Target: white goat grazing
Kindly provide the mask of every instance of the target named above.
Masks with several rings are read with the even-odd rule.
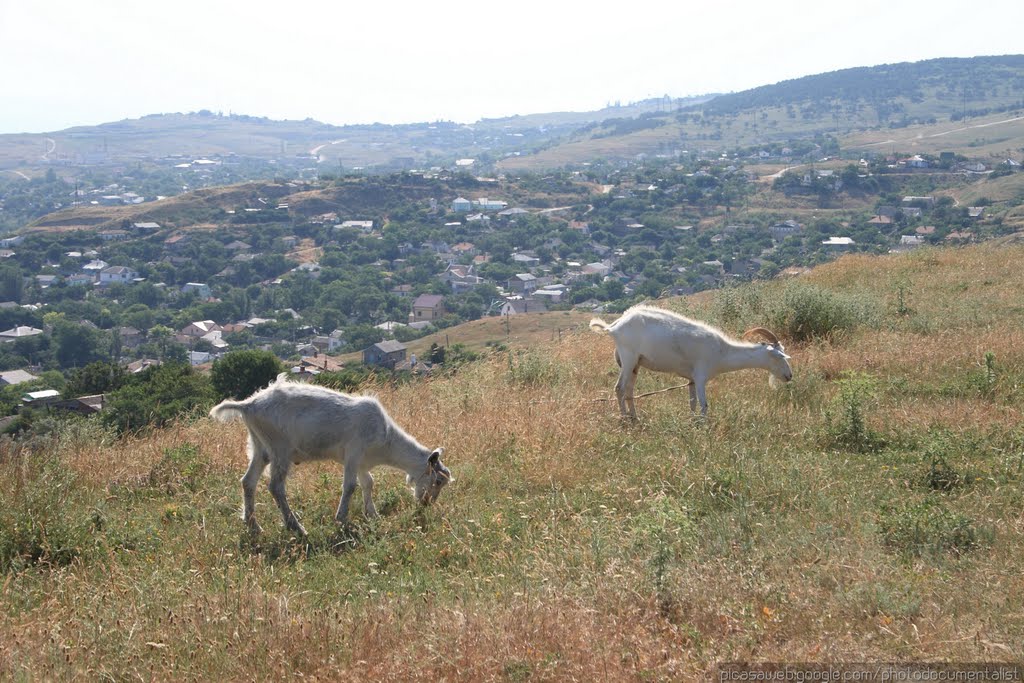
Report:
[[[635,417],[634,389],[639,368],[644,367],[654,371],[674,373],[690,380],[689,388],[691,412],[700,403],[702,416],[707,414],[706,383],[718,374],[749,368],[766,369],[773,377],[787,382],[792,379],[792,371],[782,345],[774,334],[764,328],[753,328],[742,336],[759,335],[769,343],[750,343],[734,340],[715,328],[663,309],[643,305],[630,308],[610,326],[597,318],[590,320],[591,329],[612,335],[616,345],[615,358],[621,369],[615,389],[621,414]]]
[[[349,395],[318,386],[286,381],[287,374],[281,374],[274,383],[242,401],[225,400],[210,410],[210,417],[224,422],[241,417],[249,432],[248,446],[249,466],[241,480],[243,491],[243,520],[255,531],[261,530],[254,517],[254,497],[257,483],[269,463],[271,469],[269,487],[289,529],[305,536],[305,531],[287,503],[285,484],[291,465],[314,460],[336,460],[344,465],[343,491],[335,519],[342,524],[347,520],[350,500],[358,482],[362,489],[365,512],[369,518],[377,515],[372,499],[373,478],[368,470],[378,465],[389,465],[407,472],[407,484],[415,484],[415,498],[425,505],[435,500],[444,486],[452,480],[451,473],[440,460],[443,449],[431,450],[422,446],[393,421],[376,398]]]

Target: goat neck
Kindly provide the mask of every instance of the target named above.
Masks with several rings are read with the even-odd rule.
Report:
[[[392,424],[388,429],[387,443],[390,447],[388,463],[404,471],[408,474],[416,476],[424,471],[428,459],[432,451],[422,445],[414,438],[396,425]]]
[[[738,342],[729,340],[723,340],[723,352],[712,373],[714,375],[738,370],[754,368],[767,370],[770,366],[767,352],[767,347],[759,343]]]

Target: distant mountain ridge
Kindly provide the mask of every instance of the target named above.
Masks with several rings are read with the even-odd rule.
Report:
[[[640,154],[674,154],[692,147],[725,149],[776,142],[826,133],[839,134],[875,127],[894,127],[1024,108],[1024,54],[931,60],[846,69],[793,79],[734,93],[678,99],[667,96],[590,112],[551,112],[487,119],[470,124],[443,121],[402,124],[368,124],[337,126],[310,119],[280,121],[238,114],[223,115],[205,110],[187,114],[160,114],[43,134],[0,135],[0,170],[30,171],[55,166],[96,166],[169,162],[207,156],[236,156],[313,169],[391,171],[434,165],[451,165],[457,158],[476,158],[478,167],[531,168],[557,167],[601,158],[626,160]]]

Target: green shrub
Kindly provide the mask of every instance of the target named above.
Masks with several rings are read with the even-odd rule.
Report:
[[[830,338],[838,332],[850,330],[860,325],[872,325],[876,324],[877,308],[873,302],[863,297],[838,294],[823,288],[803,283],[793,283],[785,288],[782,294],[772,305],[768,315],[773,330],[782,337],[795,341],[806,341],[818,338]]]
[[[5,485],[4,503],[0,508],[0,572],[15,571],[31,566],[64,567],[93,548],[93,533],[102,530],[102,515],[97,513],[90,516],[80,514],[87,506],[83,492],[75,476],[56,455],[33,454],[27,456],[31,461],[17,471],[19,476]],[[15,468],[7,468],[6,473],[12,473]]]
[[[992,531],[979,527],[971,518],[952,510],[932,497],[919,502],[904,502],[894,505],[886,505],[882,507],[878,516],[879,529],[884,543],[891,548],[914,557],[951,553],[958,556],[978,548],[992,540]]]
[[[994,353],[986,352],[979,367],[965,375],[951,377],[942,385],[939,394],[959,398],[976,397],[991,399],[995,397],[999,378],[999,371],[996,366]]]
[[[508,354],[510,383],[528,386],[553,386],[562,382],[565,377],[565,369],[553,361],[548,355],[536,350],[531,349]]]
[[[199,490],[201,483],[210,472],[211,466],[209,458],[203,454],[195,444],[186,443],[175,447],[166,449],[161,459],[150,471],[148,479],[151,486],[163,489],[169,494],[173,494],[183,489],[194,492]]]
[[[867,424],[865,412],[867,404],[875,399],[875,381],[867,375],[855,373],[837,381],[839,392],[833,400],[832,405],[824,412],[824,439],[827,445],[845,450],[860,452],[867,452],[881,449],[885,444],[884,439]]]
[[[962,461],[982,445],[975,439],[965,440],[956,438],[946,431],[933,431],[928,437],[923,448],[923,459],[925,463],[925,471],[921,479],[923,486],[933,491],[948,493],[972,485],[976,476],[965,467],[959,469],[951,461],[959,456]]]
[[[187,365],[179,364],[166,364],[161,366],[150,368],[133,378],[129,384],[111,394],[101,415],[103,423],[121,433],[141,431],[153,427],[161,427],[185,415],[205,413],[216,399],[210,380]]]
[[[270,384],[284,369],[280,360],[271,352],[259,350],[242,350],[229,353],[214,362],[211,371],[211,381],[214,389],[220,399],[232,398],[238,400],[246,398],[258,390]]]

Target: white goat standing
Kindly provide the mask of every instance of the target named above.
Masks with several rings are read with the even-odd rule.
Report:
[[[752,328],[743,337],[758,334],[769,343],[749,343],[732,339],[713,327],[663,309],[643,305],[630,308],[617,320],[610,325],[597,318],[591,319],[590,328],[611,335],[616,344],[615,357],[621,369],[615,389],[621,414],[635,418],[634,388],[640,366],[654,371],[674,373],[690,380],[689,388],[691,412],[700,403],[702,416],[707,414],[706,383],[718,374],[749,368],[757,368],[769,371],[773,377],[787,382],[792,379],[792,371],[782,345],[774,334],[765,328]]]
[[[392,420],[376,398],[349,395],[318,386],[286,381],[287,374],[281,374],[274,383],[242,401],[225,400],[210,410],[210,417],[224,422],[241,417],[248,430],[249,467],[241,480],[243,491],[243,520],[255,531],[261,530],[254,517],[254,501],[256,486],[268,463],[271,469],[269,487],[289,529],[305,536],[305,531],[287,503],[285,484],[291,465],[314,460],[336,460],[344,465],[343,493],[335,517],[340,524],[347,520],[350,500],[358,482],[362,489],[365,511],[369,518],[377,515],[372,499],[373,478],[368,470],[378,465],[389,465],[407,472],[407,483],[415,485],[415,496],[424,506],[435,500],[444,486],[452,480],[451,473],[440,460],[443,449],[430,450],[421,445]]]

